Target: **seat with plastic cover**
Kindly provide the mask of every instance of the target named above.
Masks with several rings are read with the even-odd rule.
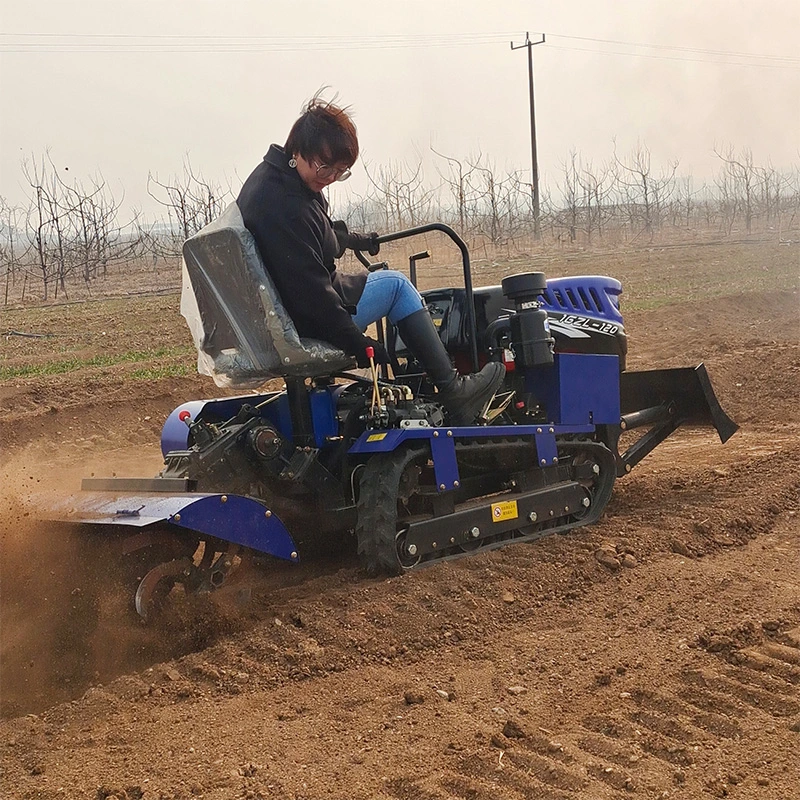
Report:
[[[354,359],[324,341],[300,338],[262,261],[255,239],[245,226],[238,205],[234,202],[216,219],[186,241],[183,247],[184,264],[181,311],[189,326],[198,352],[198,373],[212,376],[218,386],[249,388],[255,387],[273,377],[309,377],[328,374],[353,366]]]

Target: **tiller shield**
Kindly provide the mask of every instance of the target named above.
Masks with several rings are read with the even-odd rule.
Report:
[[[197,593],[209,592],[221,588],[235,569],[241,547],[291,562],[299,561],[297,546],[281,520],[263,503],[253,498],[230,494],[190,492],[171,493],[174,484],[184,483],[167,479],[84,479],[80,495],[51,502],[48,518],[63,523],[92,526],[114,549],[124,565],[123,569],[135,590],[135,610],[145,622],[154,610],[160,608],[175,584],[182,584],[186,591]],[[151,491],[159,484],[163,484],[163,492]]]
[[[61,506],[51,506],[52,518],[74,523],[142,527],[164,523],[197,532],[203,536],[222,539],[288,561],[298,561],[297,548],[294,541],[282,522],[266,505],[255,499],[236,495],[209,493],[164,494],[153,492],[141,492],[141,484],[157,484],[159,480],[120,479],[83,479],[81,495],[69,497]]]

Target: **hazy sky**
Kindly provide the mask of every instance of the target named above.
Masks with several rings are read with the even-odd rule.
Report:
[[[797,0],[567,0],[557,3],[514,0],[407,0],[391,3],[361,0],[270,2],[266,0],[0,0],[0,92],[0,194],[13,202],[24,202],[21,159],[49,151],[56,166],[83,180],[99,169],[118,195],[124,186],[127,203],[153,209],[144,189],[148,170],[164,178],[179,172],[186,152],[205,177],[238,187],[273,141],[282,143],[304,100],[327,84],[354,110],[365,161],[376,166],[392,159],[414,161],[431,147],[460,158],[479,150],[492,157],[500,170],[530,167],[526,50],[510,51],[509,42],[546,33],[547,42],[534,48],[540,172],[551,186],[558,182],[560,167],[572,147],[597,163],[611,157],[614,137],[618,152],[627,153],[639,140],[649,146],[655,165],[680,158],[682,172],[704,180],[717,169],[714,146],[751,147],[756,162],[785,167],[800,164],[800,4]],[[363,170],[357,169],[351,184],[356,191],[364,188]]]

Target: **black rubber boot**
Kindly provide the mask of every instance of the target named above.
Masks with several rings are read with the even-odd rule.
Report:
[[[490,401],[502,383],[505,373],[505,365],[495,362],[487,363],[480,372],[467,376],[462,376],[455,370],[427,309],[421,309],[398,322],[396,327],[404,343],[425,368],[429,378],[437,388],[439,397],[448,412],[452,425],[471,425]]]

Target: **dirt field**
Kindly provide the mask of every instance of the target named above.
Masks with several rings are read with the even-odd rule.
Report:
[[[349,555],[250,576],[254,595],[247,606],[226,594],[167,628],[146,628],[131,621],[111,587],[100,610],[82,589],[85,572],[97,566],[90,550],[36,521],[30,497],[44,487],[74,490],[83,474],[155,474],[161,465],[157,439],[166,414],[183,400],[221,394],[193,373],[193,356],[174,295],[2,311],[0,347],[2,701],[0,794],[7,799],[279,800],[466,800],[736,797],[784,800],[800,795],[800,247],[761,242],[540,257],[507,265],[478,264],[478,285],[532,266],[550,275],[604,273],[623,280],[630,370],[706,363],[722,405],[742,428],[724,447],[709,430],[681,430],[619,482],[601,523],[573,533],[498,550],[388,580],[367,579]],[[604,566],[596,556],[604,544],[619,554],[627,566]],[[451,283],[451,270],[429,272],[428,285]],[[101,622],[89,632],[82,624],[91,611]]]

